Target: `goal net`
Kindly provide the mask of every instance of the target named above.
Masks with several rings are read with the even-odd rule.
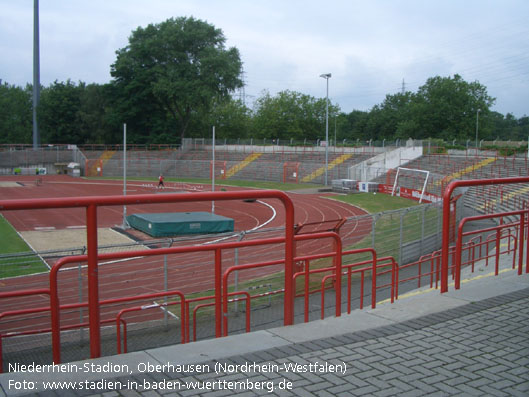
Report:
[[[401,167],[398,167],[395,176],[392,190],[391,195],[393,196],[399,191],[401,187],[420,191],[420,195],[419,202],[422,202],[428,181],[430,172],[425,170],[413,169]]]

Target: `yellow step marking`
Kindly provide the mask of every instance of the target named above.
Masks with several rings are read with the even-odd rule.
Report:
[[[497,160],[494,158],[487,158],[477,163],[467,167],[463,170],[454,173],[444,178],[440,181],[439,180],[434,183],[435,187],[441,184],[442,183],[447,183],[454,179],[457,179],[464,175],[475,171]]]
[[[529,186],[524,186],[526,187],[523,187],[507,193],[503,195],[503,200],[506,201],[518,195],[521,195],[528,192],[529,190]],[[489,202],[489,206],[493,206],[499,201],[501,201],[501,198],[499,198],[494,199]],[[477,210],[483,210],[485,206],[485,203],[477,207]]]
[[[301,182],[309,182],[322,175],[325,171],[325,166],[323,166],[310,174],[302,178]],[[336,166],[342,163],[347,160],[353,156],[353,154],[344,154],[334,160],[330,163],[328,165],[328,170],[332,169]]]
[[[248,156],[241,162],[230,168],[226,173],[226,178],[230,178],[231,177],[247,166],[252,162],[262,156],[262,153],[253,153]]]
[[[113,157],[116,152],[115,150],[105,150],[101,155],[98,160],[100,160],[101,161],[97,161],[91,166],[89,171],[89,175],[98,175],[98,173],[97,169],[100,165],[103,166]]]

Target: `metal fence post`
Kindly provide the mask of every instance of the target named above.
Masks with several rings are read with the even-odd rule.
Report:
[[[234,279],[235,277],[234,284],[234,291],[238,291],[238,270],[234,271]],[[239,252],[238,248],[235,248],[235,252],[234,261],[235,266],[238,266],[239,262]],[[245,235],[245,231],[241,232],[237,240],[238,242],[242,241]],[[238,311],[238,300],[235,300],[234,304],[235,306],[235,312],[237,315]]]
[[[371,247],[375,249],[375,238],[376,230],[377,214],[373,214],[375,215],[372,215],[372,243]]]
[[[168,290],[168,270],[167,255],[164,255],[164,291],[167,292]],[[167,306],[168,298],[169,297],[165,296],[164,301],[166,306],[164,312],[164,325],[167,329],[168,323],[168,319]],[[185,321],[185,319],[181,319],[181,321]]]
[[[82,269],[81,262],[79,262],[78,269],[78,279],[79,299],[79,303],[82,303],[83,296],[82,291]],[[79,342],[82,343],[84,339],[84,328],[80,326],[79,331]],[[83,322],[83,309],[81,306],[79,309],[79,314],[80,318],[79,323],[82,324]]]
[[[442,211],[440,206],[437,206],[437,243],[436,245],[437,249],[440,245],[441,241],[441,225],[442,215]]]
[[[401,211],[400,214],[400,223],[399,242],[399,264],[402,264],[403,248],[403,220],[405,211]]]
[[[426,206],[423,205],[422,208],[422,219],[421,232],[420,251],[420,255],[423,255],[424,244],[425,226],[425,222]]]

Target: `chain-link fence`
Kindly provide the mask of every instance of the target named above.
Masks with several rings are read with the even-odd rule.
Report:
[[[76,145],[52,145],[48,147],[42,147],[35,150],[23,147],[19,148],[15,146],[7,147],[2,147],[0,151],[0,175],[12,175],[20,172],[19,169],[25,169],[46,168],[48,173],[56,174],[59,170],[64,170],[67,164],[72,163],[78,163],[83,170],[86,158],[82,152]]]
[[[343,241],[344,249],[371,247],[375,248],[379,256],[392,256],[401,264],[413,261],[422,255],[429,253],[439,248],[441,240],[442,212],[440,203],[431,203],[407,208],[348,218],[340,229],[340,235]],[[100,245],[99,253],[127,251],[150,248],[205,244],[212,241],[236,241],[265,238],[284,235],[283,228],[268,229],[213,235],[177,237],[142,241],[132,241],[126,244],[112,245]],[[5,278],[15,274],[34,273],[36,268],[45,271],[58,259],[65,256],[86,254],[86,246],[80,246],[67,249],[0,255],[0,278]],[[310,247],[311,243],[305,245],[298,243],[298,255],[306,254],[303,247]],[[459,200],[456,213],[460,219],[462,213],[462,200]]]

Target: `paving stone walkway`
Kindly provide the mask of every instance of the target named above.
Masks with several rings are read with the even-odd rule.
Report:
[[[290,396],[438,396],[456,395],[477,396],[529,396],[529,289],[520,291],[390,326],[280,347],[205,363],[212,372],[178,377],[162,374],[132,377],[127,380],[136,382],[139,387],[159,385],[173,381],[178,389],[174,395],[163,390],[144,390],[137,394],[147,396],[170,395],[195,396],[228,396],[236,391],[238,395],[267,395],[271,389],[277,395]],[[127,391],[117,395],[138,395]],[[187,389],[192,385],[201,389]],[[209,387],[214,390],[203,390]]]

